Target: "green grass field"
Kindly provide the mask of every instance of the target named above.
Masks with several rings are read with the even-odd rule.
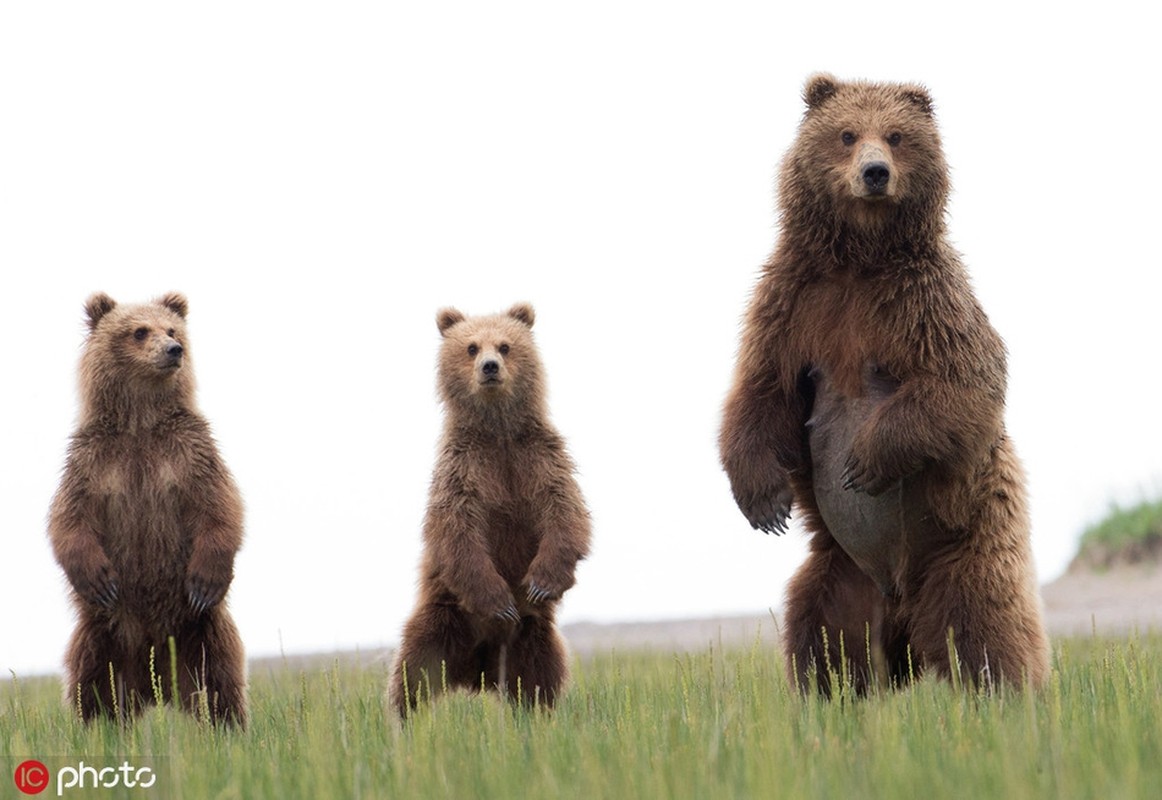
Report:
[[[1142,798],[1162,796],[1162,636],[1150,635],[1123,640],[1069,639],[1055,642],[1053,679],[1042,692],[977,696],[934,680],[856,701],[801,700],[788,685],[776,649],[764,640],[747,649],[684,655],[613,653],[575,664],[572,686],[553,714],[519,711],[491,696],[458,695],[438,702],[402,728],[383,711],[386,664],[335,663],[329,667],[302,671],[287,665],[259,668],[251,677],[251,726],[246,732],[212,729],[170,709],[152,710],[127,729],[108,722],[84,727],[62,707],[55,678],[0,681],[0,759],[9,774],[0,785],[0,798],[25,796],[14,790],[13,772],[24,759],[37,758],[53,770],[82,761],[93,766],[147,765],[157,774],[154,787],[83,792],[64,788],[63,796],[199,798],[720,798]],[[55,783],[41,796],[57,797]]]

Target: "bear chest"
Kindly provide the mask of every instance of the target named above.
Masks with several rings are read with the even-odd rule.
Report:
[[[151,557],[171,560],[186,549],[186,538],[181,518],[184,493],[187,488],[189,469],[181,457],[145,442],[114,441],[93,455],[89,486],[95,521],[104,545],[115,560]]]

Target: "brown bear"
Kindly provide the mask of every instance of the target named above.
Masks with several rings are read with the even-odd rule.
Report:
[[[1040,683],[1048,676],[1048,654],[1030,547],[1023,473],[1003,423],[1006,382],[1006,349],[973,294],[963,265],[946,238],[944,216],[949,184],[931,98],[923,86],[841,81],[817,74],[805,86],[806,109],[796,140],[783,161],[779,184],[781,235],[751,297],[720,435],[720,455],[737,504],[754,529],[783,532],[793,504],[811,535],[810,553],[788,587],[784,643],[790,676],[797,686],[831,693],[830,674],[848,675],[859,693],[878,679],[898,683],[925,668],[978,685]]]
[[[78,621],[66,654],[66,700],[87,720],[102,714],[124,719],[151,703],[172,698],[175,677],[181,705],[201,717],[242,726],[246,721],[244,648],[224,602],[243,535],[243,510],[239,492],[219,454],[209,427],[194,403],[195,386],[186,331],[187,300],[174,292],[150,304],[122,305],[100,292],[86,302],[88,333],[79,369],[80,413],[78,428],[71,439],[63,479],[51,506],[48,531],[55,554],[71,585]],[[171,662],[171,636],[177,663]]]
[[[416,608],[406,623],[392,670],[388,700],[403,718],[421,701],[446,688],[479,689],[490,686],[528,706],[552,706],[568,676],[567,653],[554,621],[558,601],[574,583],[575,565],[589,553],[590,521],[565,443],[548,419],[542,365],[532,335],[534,311],[528,304],[517,304],[503,314],[469,317],[454,309],[439,310],[436,323],[443,338],[438,361],[438,385],[445,417],[423,530],[424,547]]]

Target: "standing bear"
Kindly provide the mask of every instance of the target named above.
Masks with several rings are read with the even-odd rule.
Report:
[[[424,545],[417,605],[405,627],[392,670],[388,700],[402,717],[444,687],[477,690],[490,686],[528,706],[553,705],[567,677],[567,653],[554,621],[557,603],[574,582],[575,565],[589,553],[590,521],[565,443],[548,419],[541,363],[531,332],[535,314],[531,306],[519,303],[503,314],[470,318],[452,308],[437,313],[437,326],[443,338],[438,361],[438,387],[446,415],[423,530]]]
[[[1006,382],[1006,350],[972,292],[965,270],[946,238],[944,219],[949,182],[930,97],[922,86],[841,81],[817,74],[805,86],[806,109],[797,138],[783,161],[779,183],[781,237],[757,284],[744,324],[734,380],[725,405],[719,452],[736,501],[753,528],[782,533],[793,505],[811,534],[810,553],[788,587],[785,632],[787,668],[795,685],[832,693],[830,674],[846,675],[861,694],[877,679],[900,683],[924,668],[948,677],[954,671],[977,685],[1042,683],[1048,673],[1048,653],[1031,555],[1023,473],[1003,423]]]
[[[240,495],[194,402],[195,386],[186,334],[187,300],[173,292],[150,304],[119,305],[106,294],[97,293],[86,304],[89,331],[79,370],[80,420],[69,447],[66,467],[49,515],[49,535],[57,559],[69,581],[78,619],[66,656],[66,700],[87,720],[100,714],[124,718],[174,694],[174,676],[181,705],[209,720],[245,725],[246,716],[244,649],[224,602],[243,535],[243,510]],[[170,661],[172,636],[176,663]]]

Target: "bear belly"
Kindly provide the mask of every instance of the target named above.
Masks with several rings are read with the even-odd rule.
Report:
[[[843,475],[855,436],[877,407],[888,398],[895,387],[884,379],[865,380],[865,391],[860,397],[847,397],[835,388],[820,371],[815,370],[816,388],[811,417],[807,423],[814,495],[820,515],[832,536],[863,572],[871,578],[885,595],[896,595],[908,558],[923,542],[931,515],[928,509],[922,473],[905,478],[877,496],[843,488]]]

